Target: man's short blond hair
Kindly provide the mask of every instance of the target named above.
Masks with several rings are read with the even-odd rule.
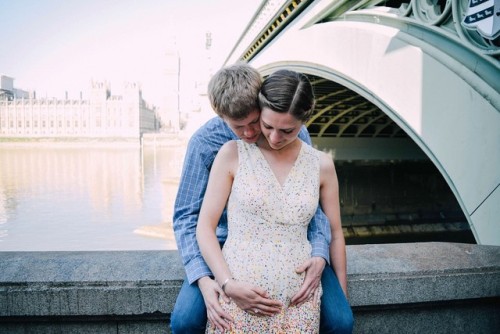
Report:
[[[243,62],[239,62],[232,65],[222,68],[216,72],[209,82],[208,87],[208,94],[211,105],[214,110],[221,118],[240,119],[246,118],[250,113],[256,110],[260,111],[259,107],[258,96],[262,82],[262,78],[259,72],[254,68],[248,64]]]

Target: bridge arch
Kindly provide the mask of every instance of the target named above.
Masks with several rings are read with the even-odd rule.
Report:
[[[386,12],[372,11],[355,16],[351,21],[347,14],[340,20],[316,22],[311,17],[321,17],[320,12],[327,10],[309,6],[305,11],[250,59],[250,63],[260,69],[265,76],[278,68],[291,68],[342,84],[365,98],[378,107],[406,132],[435,165],[448,183],[467,219],[478,243],[500,245],[500,154],[500,74],[498,60],[477,52],[469,45],[457,42],[456,38],[436,32],[435,28],[417,27],[411,21],[397,19]]]

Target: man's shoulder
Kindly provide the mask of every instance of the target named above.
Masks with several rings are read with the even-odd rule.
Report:
[[[220,117],[216,117],[209,120],[196,131],[194,132],[189,141],[188,147],[188,151],[192,154],[196,153],[202,156],[208,157],[212,160],[223,144],[230,140],[234,139],[234,134],[224,121]]]
[[[230,136],[231,131],[225,122],[219,117],[215,117],[209,120],[194,132],[191,138],[197,140],[206,140],[212,137],[225,137]]]

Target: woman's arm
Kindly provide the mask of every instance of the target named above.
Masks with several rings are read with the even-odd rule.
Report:
[[[196,234],[201,253],[220,286],[225,289],[220,290],[231,298],[239,308],[248,312],[269,316],[279,313],[281,305],[279,301],[270,299],[265,291],[261,288],[248,283],[233,280],[230,270],[224,258],[215,232],[218,222],[229,197],[232,185],[238,166],[237,142],[231,141],[224,145],[216,156],[211,171],[203,203],[201,207]],[[207,314],[210,321],[215,324],[221,324],[221,316],[207,306]]]
[[[223,256],[215,231],[229,196],[238,162],[237,148],[236,142],[232,141],[222,146],[214,161],[210,174],[206,191],[200,212],[196,232],[196,236],[200,250],[206,263],[207,263],[219,284],[223,283],[225,279],[231,277],[231,273]]]
[[[320,185],[320,201],[322,208],[330,222],[331,233],[330,256],[330,261],[345,295],[347,296],[347,278],[345,241],[342,229],[341,222],[338,179],[333,161],[331,157],[325,153],[321,153]]]
[[[224,291],[220,287],[222,277],[226,276],[231,277],[229,269],[223,257],[218,239],[216,235],[216,229],[229,195],[234,177],[234,173],[231,160],[235,158],[231,146],[236,146],[234,142],[229,142],[223,145],[215,159],[209,176],[206,190],[198,218],[196,230],[196,237],[201,254],[209,268],[215,276],[217,282],[219,282],[218,293],[224,295]],[[207,316],[209,321],[222,331],[231,329],[229,323],[233,321],[231,317],[221,309],[218,300],[207,300],[204,295],[207,311]],[[203,283],[200,278],[199,284]],[[236,165],[237,163],[237,154],[236,156]]]

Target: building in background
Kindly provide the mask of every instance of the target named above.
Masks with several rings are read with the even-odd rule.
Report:
[[[16,98],[28,98],[29,96],[29,92],[22,90],[14,88],[13,84],[14,78],[8,76],[2,75],[0,75],[0,100],[12,100]]]
[[[140,139],[144,133],[155,132],[159,130],[159,123],[155,107],[150,106],[142,99],[142,91],[137,83],[125,83],[123,89],[123,96],[112,95],[108,84],[104,82],[91,82],[89,99],[60,99],[50,98],[37,99],[35,94],[15,89],[13,83],[14,79],[6,76],[1,76],[0,97],[0,138],[34,139],[39,138],[76,139],[104,138],[111,139]]]
[[[178,132],[182,126],[180,120],[180,90],[181,60],[175,37],[172,37],[170,42],[164,55],[164,83],[165,93],[164,93],[162,106],[160,106],[161,116],[161,132]]]
[[[183,128],[186,134],[190,135],[210,119],[216,116],[210,104],[208,96],[208,84],[215,71],[215,64],[212,55],[212,32],[206,31],[204,38],[204,47],[200,50],[200,54],[198,66],[198,75],[195,81],[194,80],[192,107],[189,111],[181,114],[181,122],[184,126]]]

